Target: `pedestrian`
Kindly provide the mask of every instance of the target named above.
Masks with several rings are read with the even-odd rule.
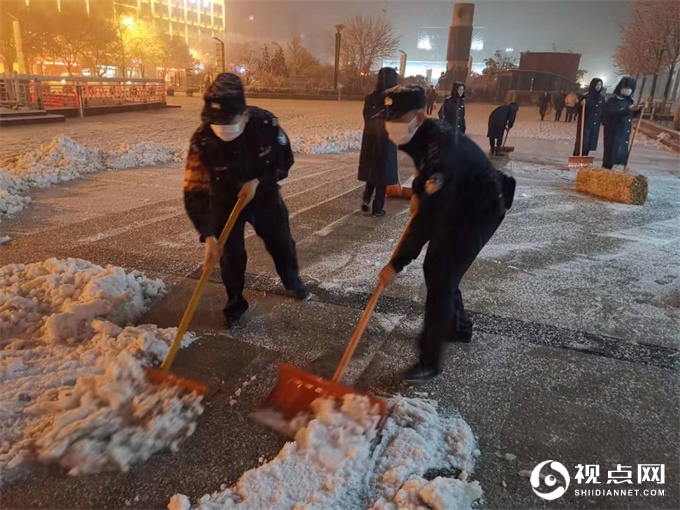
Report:
[[[541,117],[541,121],[543,121],[545,117],[547,111],[550,106],[551,102],[550,94],[544,91],[541,95],[539,102],[539,113]]]
[[[375,90],[365,98],[363,114],[364,120],[364,127],[358,173],[358,179],[366,183],[363,197],[362,210],[368,212],[370,206],[373,217],[382,217],[386,215],[384,208],[387,185],[396,185],[399,180],[397,158],[397,147],[391,143],[385,130],[384,111],[384,105],[385,91],[397,85],[398,75],[395,69],[386,67],[379,71]]]
[[[455,130],[465,134],[466,130],[465,115],[465,85],[461,82],[454,82],[451,92],[451,96],[445,100],[438,113],[439,118],[447,121]]]
[[[641,105],[635,105],[632,96],[635,90],[636,84],[635,79],[631,77],[623,77],[615,89],[613,96],[606,101],[602,118],[602,123],[604,127],[604,143],[603,168],[612,169],[614,165],[621,165],[626,166],[628,162],[630,136],[632,128],[632,119],[641,116]]]
[[[519,106],[517,102],[513,102],[506,105],[503,105],[493,110],[489,117],[488,124],[488,129],[487,136],[490,141],[490,155],[505,156],[501,150],[501,146],[503,142],[503,138],[505,131],[511,129],[514,124]]]
[[[430,85],[426,92],[427,115],[432,115],[434,104],[435,104],[437,95],[434,86]]]
[[[244,239],[245,222],[251,223],[273,259],[277,272],[289,294],[300,300],[309,300],[311,295],[300,278],[295,244],[290,231],[288,210],[281,196],[278,181],[286,177],[293,162],[293,154],[287,136],[272,113],[262,109],[247,106],[242,82],[236,74],[220,73],[205,92],[200,126],[192,136],[187,159],[184,182],[184,202],[187,213],[205,245],[205,265],[214,264],[219,260],[222,280],[227,292],[228,301],[223,311],[227,326],[239,319],[248,308],[248,302],[243,296],[247,256]],[[239,216],[227,241],[223,253],[219,253],[218,239],[239,196],[245,197],[247,204]]]
[[[578,108],[577,129],[577,133],[574,151],[574,156],[581,156],[581,127],[582,123],[584,135],[582,149],[582,156],[588,156],[589,152],[597,149],[601,121],[604,110],[605,97],[601,91],[603,84],[602,80],[598,78],[593,78],[590,83],[588,92],[584,94]],[[585,103],[585,116],[582,122],[583,106]]]
[[[473,325],[466,314],[460,289],[461,280],[483,247],[487,243],[501,223],[512,203],[515,187],[515,180],[498,171],[474,142],[444,121],[425,117],[425,94],[422,88],[401,86],[388,92],[386,98],[386,128],[391,139],[412,158],[418,171],[414,180],[411,207],[412,218],[402,244],[393,258],[380,272],[380,282],[388,287],[403,268],[418,257],[425,244],[429,242],[423,268],[427,290],[424,323],[419,339],[419,361],[406,372],[405,380],[411,382],[425,382],[441,372],[442,349],[445,342],[471,342]]]
[[[564,102],[564,93],[561,91],[554,95],[553,103],[555,110],[555,120],[556,122],[561,120],[561,116],[565,105]]]
[[[575,119],[576,111],[576,106],[578,105],[579,101],[578,97],[574,91],[571,91],[565,98],[565,106],[567,110],[567,113],[565,121],[570,122]]]

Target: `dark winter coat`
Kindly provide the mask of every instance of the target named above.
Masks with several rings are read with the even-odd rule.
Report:
[[[427,89],[426,94],[426,102],[427,104],[431,104],[433,105],[436,101],[437,94],[435,89],[431,87]]]
[[[553,105],[556,111],[561,111],[564,109],[565,105],[564,98],[564,94],[560,92],[560,93],[555,94],[553,98]]]
[[[511,129],[514,124],[519,105],[515,102],[498,107],[491,113],[488,122],[488,130],[487,137],[494,138],[502,137],[506,129]]]
[[[203,123],[192,136],[186,162],[184,182],[184,206],[191,220],[203,239],[210,236],[219,236],[220,232],[216,231],[216,218],[231,210],[236,202],[238,193],[245,182],[258,178],[260,182],[257,193],[264,192],[268,189],[278,188],[277,182],[281,177],[280,169],[285,167],[286,171],[293,163],[293,157],[288,138],[272,113],[256,107],[248,107],[249,119],[242,135],[230,142],[221,141],[213,132],[208,123]],[[288,159],[283,162],[277,158],[281,153]]]
[[[416,229],[456,228],[461,225],[481,225],[502,217],[512,204],[515,186],[514,179],[497,170],[479,147],[465,135],[454,131],[450,124],[440,120],[426,119],[410,142],[399,148],[412,157],[418,173],[413,183],[413,192],[420,197],[418,216],[422,215],[428,220],[417,222],[418,227],[410,229],[393,263],[398,272],[418,255],[424,244],[418,240],[429,239],[429,233],[421,232]],[[442,182],[441,190],[432,195],[425,194],[425,182],[436,175]]]
[[[547,111],[551,103],[551,99],[549,94],[545,91],[541,96],[540,100],[539,101],[539,111],[543,114]]]
[[[457,90],[459,86],[464,86],[464,84],[459,82],[454,82],[452,89],[452,95],[445,100],[438,113],[439,118],[445,120],[456,130],[464,134],[466,132],[465,113],[465,92],[461,97],[458,93]]]
[[[593,151],[597,149],[601,121],[604,110],[605,97],[601,92],[596,90],[597,83],[603,83],[599,78],[595,78],[590,83],[589,90],[582,98],[585,102],[584,134],[583,147],[584,152]],[[581,118],[583,110],[583,106],[579,104],[578,111],[578,120],[576,144],[574,155],[578,155],[580,151],[581,123]]]
[[[635,79],[628,77],[624,77],[617,86],[612,97],[606,101],[602,118],[602,123],[604,127],[604,144],[603,167],[610,169],[615,165],[627,165],[628,161],[630,137],[632,129],[633,119],[641,115],[641,110],[634,112],[627,109],[634,104],[633,95],[627,96],[621,96],[621,88],[630,88],[635,91]]]
[[[384,112],[384,107],[385,90],[397,85],[398,76],[395,70],[391,68],[384,68],[379,71],[376,90],[366,97],[363,111],[364,123],[364,130],[362,138],[358,175],[358,180],[380,186],[398,184],[397,148],[389,139],[385,129]]]

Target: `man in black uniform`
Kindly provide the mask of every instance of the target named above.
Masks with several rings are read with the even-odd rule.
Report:
[[[419,339],[420,361],[408,371],[405,380],[412,382],[426,381],[439,374],[443,343],[449,341],[470,342],[472,334],[472,324],[466,316],[459,285],[467,270],[501,223],[514,198],[515,181],[497,170],[477,145],[464,135],[455,131],[446,121],[426,119],[424,109],[425,101],[423,89],[417,87],[399,87],[387,92],[386,100],[386,129],[392,141],[413,158],[417,170],[413,185],[413,196],[411,205],[412,221],[401,247],[396,255],[380,273],[380,279],[387,287],[403,268],[417,257],[425,244],[429,242],[424,268],[427,296],[423,331]]]
[[[309,300],[311,296],[299,275],[295,243],[291,236],[288,211],[282,199],[277,181],[284,179],[293,163],[293,156],[287,136],[272,113],[255,107],[247,107],[242,82],[235,74],[221,73],[204,93],[205,104],[201,116],[202,123],[192,137],[186,165],[184,188],[185,208],[206,247],[205,263],[215,263],[219,259],[222,279],[228,293],[228,301],[223,313],[228,324],[238,319],[249,307],[243,295],[247,256],[244,239],[244,229],[246,221],[252,224],[258,236],[262,238],[285,288],[294,296],[301,300]],[[239,196],[246,196],[247,203],[227,241],[223,254],[219,253],[217,240]]]
[[[500,106],[493,110],[489,117],[488,124],[488,131],[487,136],[490,141],[490,154],[498,156],[505,156],[501,149],[502,144],[505,131],[512,129],[515,121],[519,106],[515,101],[508,104]]]

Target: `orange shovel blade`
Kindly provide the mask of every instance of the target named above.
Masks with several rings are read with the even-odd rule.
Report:
[[[348,394],[367,395],[371,402],[378,406],[379,414],[384,415],[386,411],[386,403],[382,400],[311,374],[290,365],[282,364],[279,368],[279,375],[277,383],[274,389],[262,405],[266,407],[270,407],[281,411],[287,419],[291,419],[302,412],[308,411],[312,402],[320,397],[329,397],[340,398]]]
[[[570,156],[568,163],[571,166],[592,166],[594,161],[594,157],[586,156]]]
[[[390,185],[386,190],[386,195],[388,196],[400,198],[411,198],[413,191],[411,187],[402,186],[402,187]]]
[[[146,368],[147,375],[150,381],[155,384],[160,385],[165,383],[177,386],[183,388],[188,391],[197,393],[204,396],[207,392],[207,386],[197,381],[186,379],[165,371],[153,368]]]
[[[503,152],[514,152],[515,148],[514,146],[503,146],[499,149]]]

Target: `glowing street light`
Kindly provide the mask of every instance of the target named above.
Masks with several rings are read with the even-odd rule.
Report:
[[[135,20],[131,17],[126,17],[121,20],[121,24],[129,28],[133,28],[135,23]]]

